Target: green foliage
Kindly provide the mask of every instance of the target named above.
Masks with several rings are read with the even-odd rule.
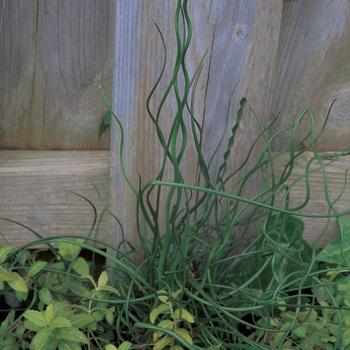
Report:
[[[34,350],[45,350],[66,349],[81,349],[81,344],[87,344],[88,340],[85,334],[76,327],[76,322],[74,322],[79,314],[73,315],[72,310],[62,303],[52,303],[47,306],[45,310],[41,312],[32,310],[27,310],[23,315],[26,320],[24,323],[24,327],[35,334],[31,342],[31,348]]]
[[[124,165],[125,137],[122,122],[106,100],[107,111],[99,133],[104,133],[113,118],[118,132],[120,172],[136,202],[135,218],[139,242],[136,248],[127,238],[135,233],[125,232],[119,218],[112,216],[119,223],[117,236],[123,238],[116,247],[96,239],[100,218],[91,200],[81,196],[94,211],[93,224],[86,236],[78,238],[66,237],[41,238],[22,248],[3,247],[0,251],[0,295],[11,310],[0,326],[0,346],[7,350],[45,349],[72,350],[189,349],[193,350],[246,349],[339,349],[349,347],[350,282],[348,260],[349,240],[349,218],[335,210],[336,199],[330,199],[327,183],[327,166],[350,153],[346,151],[324,157],[318,153],[316,145],[325,128],[329,112],[319,132],[315,128],[315,118],[307,109],[288,127],[274,132],[275,117],[265,127],[245,97],[232,94],[227,107],[227,129],[213,154],[206,153],[202,118],[197,118],[195,107],[196,92],[205,57],[195,71],[188,68],[187,53],[190,48],[192,29],[187,0],[178,0],[174,20],[177,53],[171,75],[165,74],[167,45],[161,32],[157,26],[163,48],[164,61],[157,79],[147,99],[147,113],[155,129],[162,156],[157,174],[154,179],[146,182],[140,177],[135,185],[131,180]],[[339,218],[342,230],[341,237],[319,253],[316,247],[303,240],[303,218]],[[329,214],[304,212],[311,197],[311,174],[320,171],[325,179],[324,194]],[[256,121],[256,138],[247,152],[237,157],[237,168],[232,169],[231,164],[242,123],[249,117]],[[296,207],[291,207],[290,194],[296,183],[302,181],[306,190],[305,200]],[[309,144],[311,155],[303,173],[292,177],[294,165],[303,153],[305,143]],[[183,163],[184,159],[192,159],[198,176],[187,184]],[[271,147],[279,137],[286,137],[289,132],[289,147],[273,154]],[[46,245],[53,257],[44,262],[32,248]],[[283,169],[275,169],[275,159],[283,154],[289,156]],[[94,257],[106,258],[106,266],[98,270]],[[163,108],[173,96],[172,111],[165,114]],[[83,257],[82,250],[90,251],[92,258],[89,262]],[[158,90],[161,80],[166,84],[162,94]],[[170,129],[162,130],[164,116]],[[160,95],[157,108],[151,102]],[[305,133],[307,122],[312,128]],[[140,259],[133,259],[136,251]]]
[[[165,333],[162,329],[171,330],[191,346],[193,342],[191,334],[189,330],[181,326],[182,322],[189,325],[195,323],[195,320],[192,314],[187,310],[183,308],[174,306],[181,289],[177,292],[167,295],[166,291],[162,291],[158,292],[158,298],[161,303],[153,308],[150,312],[150,321],[153,325],[157,319],[161,319],[157,325],[160,329],[153,333],[153,343],[154,341],[153,350],[161,350],[168,346],[172,350],[180,350],[184,348],[177,344],[176,340],[172,336]]]
[[[274,317],[259,320],[258,325],[265,328],[272,327],[271,331],[266,333],[261,331],[256,332],[250,337],[255,338],[260,338],[273,349],[298,349],[302,350],[317,349],[350,349],[350,333],[348,330],[350,323],[350,276],[349,271],[331,271],[321,276],[323,286],[314,287],[313,293],[309,297],[310,301],[314,300],[316,303],[308,305],[303,305],[302,311],[291,307],[284,309]]]
[[[350,267],[350,216],[339,216],[338,220],[340,228],[340,234],[333,242],[328,245],[318,254],[317,259],[319,261]]]

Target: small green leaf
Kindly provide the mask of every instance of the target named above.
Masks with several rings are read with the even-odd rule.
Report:
[[[126,342],[122,342],[118,347],[118,350],[130,350],[132,345],[133,344],[127,341],[124,341]]]
[[[71,327],[71,323],[67,318],[63,317],[57,317],[51,322],[50,326],[53,328],[62,328]]]
[[[0,266],[0,280],[6,282],[12,281],[17,278],[15,276],[14,274],[6,270],[4,267]]]
[[[161,290],[157,292],[158,296],[158,298],[161,302],[166,304],[167,303],[169,302],[168,296],[166,291],[165,290]]]
[[[72,328],[65,328],[63,329],[59,329],[55,331],[58,338],[74,342],[78,343],[82,343],[86,344],[89,342],[88,341],[84,333],[76,329]]]
[[[113,346],[115,345],[109,344],[105,346],[105,350],[118,350],[117,347]]]
[[[5,246],[0,249],[0,264],[4,263],[6,260],[9,254],[13,252],[15,248],[10,246]]]
[[[27,310],[23,315],[25,319],[26,319],[35,325],[41,327],[46,327],[48,323],[44,316],[41,312],[33,310]]]
[[[58,247],[59,253],[64,259],[68,261],[72,261],[77,257],[81,250],[81,247],[77,244],[72,243],[60,242],[59,244],[58,242]],[[84,241],[81,239],[77,239],[75,240],[71,240],[73,241],[82,243]]]
[[[162,328],[168,329],[171,330],[175,327],[175,325],[174,321],[168,320],[164,320],[160,322],[159,322],[158,326]]]
[[[316,259],[319,261],[350,267],[350,216],[342,216],[338,218],[341,231],[341,235],[338,236],[335,240],[330,243],[317,255]]]
[[[183,328],[177,328],[179,329],[175,329],[175,333],[176,333],[180,336],[187,342],[191,345],[192,345],[193,341],[191,336],[188,330],[187,330]]]
[[[114,317],[115,307],[110,307],[112,308],[108,308],[105,313],[106,320],[108,324],[113,325]]]
[[[79,328],[79,329],[84,328],[96,322],[93,316],[86,313],[78,313],[80,314],[71,315],[69,318],[70,322],[71,320],[72,327]]]
[[[160,304],[160,305],[152,309],[150,313],[150,321],[153,325],[160,314],[169,314],[170,312],[170,310],[169,305],[165,304]]]
[[[156,341],[153,346],[153,350],[161,350],[168,346],[173,344],[173,339],[167,336],[165,336]]]
[[[41,330],[34,336],[34,337],[31,343],[32,348],[35,350],[43,350],[47,349],[46,345],[51,335],[51,331],[49,328],[45,328]]]
[[[15,336],[18,338],[22,338],[26,330],[26,326],[25,328],[24,324],[20,325],[19,325],[15,332]]]
[[[108,275],[106,271],[103,271],[100,275],[98,279],[98,287],[102,287],[106,285],[107,285],[108,279]]]
[[[102,311],[95,311],[92,313],[92,317],[98,322],[102,321],[105,317],[105,313]]]
[[[89,266],[85,259],[81,257],[78,257],[74,262],[72,268],[73,266],[73,270],[82,276],[86,276],[89,275]]]
[[[15,291],[16,298],[20,301],[24,301],[27,300],[28,294],[28,292],[23,292]]]
[[[115,288],[111,286],[107,285],[103,286],[99,286],[98,289],[100,291],[104,291],[112,293],[118,295],[120,295],[119,291]]]
[[[51,303],[53,300],[52,294],[48,288],[42,288],[39,292],[39,298],[43,303],[47,305]]]
[[[194,323],[195,321],[193,316],[190,312],[183,308],[180,308],[175,311],[172,316],[173,316],[174,319],[179,320],[181,319],[186,321],[190,323]]]
[[[28,292],[28,288],[26,283],[22,277],[18,274],[14,272],[11,274],[13,275],[15,279],[11,281],[8,282],[9,286],[14,290],[18,292],[26,293]]]
[[[37,261],[33,265],[32,264],[28,270],[27,275],[30,277],[34,277],[42,270],[46,267],[47,263],[48,262],[42,261]]]
[[[65,341],[60,340],[58,344],[58,349],[61,350],[81,350],[81,346],[78,344],[73,342]]]
[[[51,323],[54,318],[54,309],[53,304],[49,304],[46,309],[44,313],[45,318],[48,323]]]
[[[296,328],[292,330],[292,332],[296,337],[301,338],[305,338],[307,334],[308,329],[307,326],[300,326],[296,327]]]
[[[155,342],[164,335],[164,332],[156,331],[154,331],[153,334],[153,342]]]

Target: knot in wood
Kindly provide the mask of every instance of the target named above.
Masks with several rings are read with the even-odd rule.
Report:
[[[235,28],[235,38],[238,40],[244,40],[247,36],[247,30],[245,26],[241,24],[237,24]]]

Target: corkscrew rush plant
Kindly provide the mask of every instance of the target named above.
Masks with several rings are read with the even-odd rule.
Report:
[[[147,183],[132,184],[124,158],[126,139],[121,121],[103,94],[109,112],[107,118],[112,118],[118,127],[120,168],[126,184],[135,195],[139,248],[144,256],[139,263],[133,260],[134,247],[128,240],[128,231],[117,248],[96,238],[100,220],[92,202],[81,196],[93,209],[93,224],[89,234],[83,237],[70,236],[45,238],[32,230],[38,239],[7,254],[0,268],[19,274],[28,268],[28,261],[21,258],[22,253],[39,245],[49,245],[54,258],[37,273],[24,279],[33,291],[26,296],[28,309],[48,314],[52,303],[64,303],[70,311],[56,311],[62,326],[72,328],[79,340],[61,338],[75,349],[116,349],[117,345],[124,349],[249,349],[292,348],[310,329],[299,328],[327,314],[327,330],[331,332],[326,342],[339,349],[348,341],[342,332],[344,312],[350,312],[350,304],[337,286],[345,286],[348,272],[346,243],[350,243],[349,211],[339,213],[334,206],[345,190],[347,177],[345,173],[343,191],[333,200],[329,194],[327,168],[350,152],[319,154],[316,145],[326,126],[330,111],[318,132],[313,114],[307,109],[292,124],[271,132],[279,116],[273,117],[266,126],[262,125],[246,98],[242,95],[239,106],[233,106],[233,97],[228,101],[227,122],[229,135],[223,136],[213,154],[207,156],[203,150],[204,127],[196,116],[195,103],[198,84],[205,61],[205,56],[191,78],[186,61],[192,37],[192,28],[187,0],[178,0],[174,19],[177,53],[170,80],[154,111],[151,103],[165,76],[167,64],[167,44],[158,25],[156,29],[161,38],[164,60],[159,75],[147,99],[147,113],[155,128],[162,153],[159,170],[156,177]],[[237,135],[249,109],[259,131],[239,166],[231,170],[230,159],[235,156]],[[306,211],[311,195],[311,174],[322,173],[328,213],[310,213]],[[96,283],[90,271],[94,264],[84,263],[78,253],[83,249],[105,258],[109,267],[108,274],[114,282],[113,287],[107,284],[107,276],[101,274]],[[319,253],[316,247],[317,240],[323,235],[331,218],[340,220],[341,240]],[[302,218],[325,218],[328,222],[312,246],[302,239],[304,227]],[[196,151],[197,175],[194,183],[186,183],[183,171],[184,158],[190,146]],[[310,144],[310,155],[303,174],[292,178],[295,163],[304,153],[303,144]],[[169,131],[161,128],[161,119],[171,117],[162,113],[169,98],[175,98],[176,106]],[[305,184],[305,198],[297,207],[291,207],[290,192],[299,181]],[[272,152],[272,143],[280,136],[290,135],[288,149]],[[27,337],[33,332],[47,334],[46,349],[51,336],[45,328],[38,329],[29,323],[31,314],[26,313]],[[23,316],[21,312],[5,328],[8,335],[21,327]],[[246,190],[257,177],[261,181],[257,193],[245,197]],[[213,170],[214,159],[219,156],[219,148],[226,143],[222,164]],[[288,159],[283,169],[275,169],[276,158],[287,153]],[[74,327],[74,315],[83,313],[91,320]],[[336,262],[330,258],[329,249],[337,250],[344,259]],[[311,130],[298,141],[300,128],[308,122]],[[0,280],[7,276],[11,284],[20,275],[2,275],[0,269]],[[237,112],[231,127],[231,115],[234,108]],[[122,220],[106,210],[102,215],[111,214],[117,221]],[[327,348],[315,343],[315,349]],[[55,282],[46,283],[54,275]],[[109,315],[105,321],[101,312]],[[56,343],[50,343],[53,350]]]

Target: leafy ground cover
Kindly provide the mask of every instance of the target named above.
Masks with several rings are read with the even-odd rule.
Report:
[[[3,247],[0,251],[0,294],[7,307],[1,310],[0,344],[4,350],[32,349],[65,350],[192,349],[350,349],[350,277],[349,272],[350,212],[338,213],[335,208],[336,199],[331,199],[324,185],[325,196],[329,209],[327,214],[302,212],[310,200],[310,174],[315,171],[321,172],[327,182],[327,166],[347,155],[347,151],[327,155],[326,159],[317,152],[316,144],[326,125],[329,113],[321,129],[316,131],[314,116],[306,109],[294,123],[272,133],[278,115],[273,117],[267,126],[262,126],[255,118],[259,133],[238,169],[230,170],[229,159],[235,156],[235,141],[250,104],[243,96],[238,107],[229,106],[227,116],[229,126],[232,108],[237,110],[228,139],[223,138],[227,149],[216,173],[212,167],[217,151],[207,159],[203,152],[203,131],[194,111],[197,86],[204,61],[191,78],[188,72],[185,59],[191,42],[192,28],[186,0],[178,0],[175,16],[175,29],[178,51],[172,75],[156,110],[152,110],[150,102],[163,76],[167,62],[165,57],[159,76],[147,100],[147,110],[156,130],[163,157],[157,176],[148,183],[132,184],[124,165],[124,135],[121,121],[105,100],[109,109],[100,132],[104,132],[113,118],[120,131],[120,167],[126,184],[135,196],[139,246],[135,247],[125,238],[116,248],[94,238],[98,225],[97,216],[89,234],[83,237],[42,237],[21,248]],[[340,222],[341,233],[338,239],[320,251],[303,240],[303,217],[336,219]],[[289,197],[296,180],[290,181],[295,163],[305,150],[299,145],[310,144],[311,156],[302,175],[297,179],[306,185],[305,201],[297,207],[291,207]],[[198,176],[195,183],[185,183],[182,166],[188,147],[195,148]],[[172,118],[172,127],[168,132],[161,128],[162,111],[165,101],[175,96],[177,107]],[[271,144],[280,136],[289,137],[289,148],[272,153]],[[273,161],[284,152],[290,156],[283,170],[276,172]],[[258,191],[249,197],[244,194],[256,178],[261,179]],[[308,122],[311,130],[298,142],[298,131]],[[35,247],[46,245],[50,253],[44,260]],[[139,263],[132,259],[136,247],[143,257]],[[96,269],[96,259],[105,259],[106,266]],[[82,253],[89,251],[92,258],[86,259]],[[166,43],[159,28],[165,54]]]

